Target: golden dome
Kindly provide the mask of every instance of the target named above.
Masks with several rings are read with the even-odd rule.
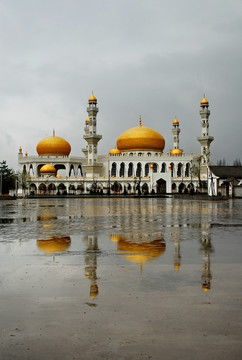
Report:
[[[39,156],[44,155],[56,155],[67,156],[69,155],[71,151],[71,147],[69,143],[65,140],[62,138],[55,136],[54,130],[53,132],[53,136],[48,137],[40,141],[37,146],[36,149]]]
[[[120,155],[121,153],[121,151],[119,149],[115,148],[113,150],[112,148],[109,152],[109,155]]]
[[[207,99],[205,97],[204,95],[204,97],[200,103],[202,105],[208,105],[209,103]]]
[[[63,252],[67,250],[69,247],[71,243],[71,239],[68,235],[68,237],[58,238],[53,238],[49,240],[37,240],[37,245],[40,250],[48,254],[59,252]]]
[[[172,151],[171,149],[170,155],[173,156],[181,156],[182,155],[182,151],[179,149],[173,149]]]
[[[50,164],[45,164],[47,165],[42,166],[40,170],[40,173],[43,174],[56,173],[56,171],[55,167]]]
[[[140,126],[131,128],[126,131],[122,134],[120,136],[117,141],[117,148],[122,151],[145,150],[158,151],[162,152],[165,146],[165,141],[162,135],[150,128],[141,126],[141,118],[140,120]]]
[[[92,94],[91,96],[88,100],[88,102],[97,102],[97,100],[93,93]]]
[[[174,122],[173,120],[173,125],[179,125],[179,122],[177,118],[175,116]]]
[[[89,117],[84,121],[87,123],[89,123]]]

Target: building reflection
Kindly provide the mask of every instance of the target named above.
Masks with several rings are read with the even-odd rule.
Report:
[[[85,261],[85,274],[91,282],[90,287],[90,297],[94,300],[98,295],[99,291],[97,283],[97,256],[100,252],[98,246],[97,234],[93,235],[89,235],[85,236],[86,244],[87,244],[86,248]]]
[[[166,247],[166,243],[161,234],[127,234],[123,235],[113,234],[110,236],[110,240],[117,243],[117,249],[127,260],[136,264],[139,264],[142,272],[143,264],[148,262],[152,262],[161,256],[165,251]]]

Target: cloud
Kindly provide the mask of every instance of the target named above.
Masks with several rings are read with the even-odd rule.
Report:
[[[138,117],[142,114],[143,124],[160,132],[166,139],[166,151],[172,147],[171,125],[176,115],[181,123],[180,143],[185,152],[200,153],[200,145],[195,138],[201,134],[199,105],[204,93],[210,102],[211,111],[210,134],[216,138],[211,146],[212,160],[226,158],[230,163],[242,153],[240,136],[242,129],[240,118],[241,80],[241,63],[242,7],[240,1],[224,1],[222,6],[219,0],[198,2],[173,0],[169,2],[154,0],[148,2],[143,0],[119,1],[104,0],[91,2],[71,0],[44,0],[40,2],[9,0],[3,0],[1,4],[0,40],[2,53],[0,72],[1,121],[0,126],[0,151],[2,159],[6,159],[10,166],[17,168],[17,152],[20,145],[31,154],[35,154],[35,145],[55,128],[58,135],[67,139],[72,144],[72,155],[83,155],[80,149],[84,146],[83,133],[87,101],[92,89],[99,102],[98,131],[103,137],[99,144],[100,153],[106,153],[115,145],[115,141],[123,131],[138,124]]]

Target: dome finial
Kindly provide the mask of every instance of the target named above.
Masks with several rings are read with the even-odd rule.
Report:
[[[53,137],[55,137],[55,129],[53,129]]]
[[[142,127],[142,123],[141,114],[139,117],[139,126]]]

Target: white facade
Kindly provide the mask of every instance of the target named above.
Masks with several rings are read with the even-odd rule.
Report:
[[[95,101],[89,100],[89,104],[87,109],[88,117],[85,124],[83,136],[87,144],[83,150],[85,157],[56,155],[34,156],[24,155],[21,148],[18,155],[18,166],[19,174],[23,174],[22,179],[26,174],[25,189],[25,193],[35,195],[88,194],[98,192],[104,193],[119,194],[181,193],[185,192],[196,191],[199,184],[199,175],[193,171],[201,155],[195,157],[193,153],[187,154],[181,151],[181,155],[173,155],[169,152],[149,151],[145,150],[129,151],[123,151],[118,154],[98,155],[98,143],[103,136],[96,134],[98,109],[96,98],[92,95]],[[49,164],[55,167],[57,174],[41,174],[40,169],[44,164]],[[173,125],[172,131],[173,135],[173,144],[177,149],[179,146],[179,138],[180,128]],[[201,174],[200,181],[207,181],[207,171]],[[211,140],[207,129],[204,138],[207,138],[207,145],[210,145]],[[65,170],[65,175],[61,177],[57,175],[59,170]],[[208,128],[208,115],[206,121],[206,129]],[[208,106],[207,104],[205,111],[207,114]],[[202,153],[204,150],[204,146],[202,146]],[[201,116],[204,117],[203,111]]]

